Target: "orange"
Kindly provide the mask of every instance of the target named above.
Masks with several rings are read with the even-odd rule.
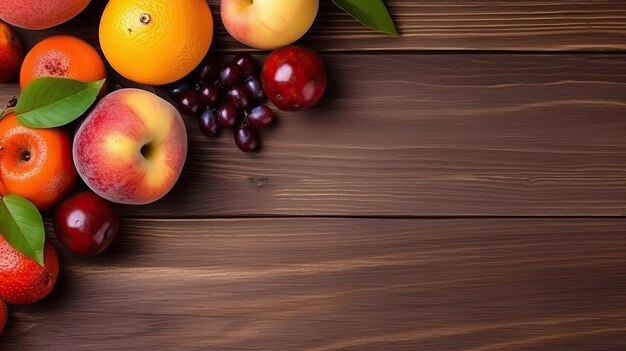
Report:
[[[212,40],[213,30],[213,22],[210,10],[206,0],[145,0],[141,1],[131,0],[110,0],[103,13],[99,29],[99,37],[102,50],[107,60],[116,71],[126,78],[141,84],[158,85],[168,84],[182,78],[191,72],[202,60],[208,52]]]
[[[22,65],[20,76],[20,85],[22,89],[34,79],[42,77],[61,77],[74,79],[86,82],[90,82],[100,80],[106,78],[106,72],[104,63],[96,50],[87,42],[79,38],[67,35],[56,35],[45,39],[34,46],[27,54]]]
[[[9,113],[0,120],[0,195],[15,194],[25,197],[35,204],[41,210],[46,209],[56,203],[70,190],[77,180],[77,173],[74,167],[72,157],[72,145],[70,136],[63,129],[33,129],[20,125],[14,113]]]

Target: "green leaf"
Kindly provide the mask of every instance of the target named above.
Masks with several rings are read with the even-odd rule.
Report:
[[[34,80],[26,86],[17,103],[15,112],[20,123],[32,128],[49,128],[58,127],[71,122],[82,115],[95,101],[105,81],[101,80],[89,83],[84,83],[76,80],[63,78],[40,78]]]
[[[352,16],[364,25],[374,30],[391,35],[398,35],[398,32],[388,11],[382,0],[332,0],[336,5]]]
[[[0,233],[9,244],[14,248],[43,266],[44,262],[44,250],[45,232],[42,217],[35,205],[23,197],[15,195],[8,195],[3,197],[0,202]]]

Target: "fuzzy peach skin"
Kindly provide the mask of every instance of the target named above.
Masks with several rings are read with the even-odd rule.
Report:
[[[269,50],[289,45],[301,38],[309,29],[313,23],[317,15],[320,0],[222,0],[220,9],[222,20],[229,34],[242,43],[255,48]]]
[[[172,105],[158,96],[139,89],[121,89],[106,96],[102,99],[81,125],[75,135],[73,152],[76,169],[87,186],[100,196],[112,202],[137,205],[150,203],[158,200],[170,191],[178,179],[185,163],[187,152],[187,133],[182,117]]]
[[[67,21],[74,17],[84,10],[90,2],[90,0],[0,0],[0,19],[20,28],[35,30],[46,29],[58,25]]]

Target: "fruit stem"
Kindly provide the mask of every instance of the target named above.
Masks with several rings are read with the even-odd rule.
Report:
[[[0,120],[5,117],[9,113],[14,111],[14,108],[17,104],[17,100],[16,96],[13,95],[6,104],[5,106],[0,113]],[[0,148],[0,152],[2,150],[1,146]]]

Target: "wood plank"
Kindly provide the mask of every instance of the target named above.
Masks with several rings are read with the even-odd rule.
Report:
[[[380,216],[613,216],[626,214],[626,72],[626,55],[609,56],[513,55],[366,55],[326,54],[325,58],[330,72],[330,89],[319,107],[300,113],[280,113],[279,125],[263,132],[264,151],[250,156],[239,151],[229,135],[209,139],[200,134],[194,120],[187,118],[191,149],[183,175],[175,190],[162,201],[149,206],[124,208],[123,213],[137,217],[197,217],[267,215]],[[5,100],[16,88],[4,85],[0,90],[0,99]]]
[[[302,219],[200,220],[126,220],[121,234],[109,253],[94,259],[79,259],[63,254],[62,274],[55,294],[43,302],[27,307],[10,306],[11,319],[0,344],[3,350],[171,350],[493,350],[616,350],[626,344],[626,309],[623,300],[626,289],[626,238],[623,234],[626,219],[582,220],[502,220]]]
[[[609,0],[578,1],[564,0],[544,2],[516,0],[504,1],[472,0],[461,1],[451,0],[386,0],[387,4],[403,37],[391,38],[365,28],[333,5],[330,0],[322,0],[318,18],[312,29],[300,43],[324,51],[383,50],[477,50],[570,51],[626,51],[626,8],[621,1]],[[19,31],[30,46],[52,33],[73,33],[84,37],[97,44],[97,25],[106,1],[93,1],[87,11],[65,25],[46,31]],[[219,12],[219,0],[209,0],[214,13],[216,48],[229,51],[248,49],[229,36],[221,23]]]

